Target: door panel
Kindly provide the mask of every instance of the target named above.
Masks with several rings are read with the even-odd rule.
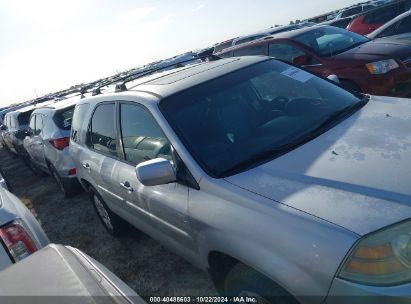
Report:
[[[128,199],[130,209],[137,220],[151,221],[152,224],[146,232],[152,235],[161,230],[167,243],[171,243],[175,250],[182,251],[195,248],[188,219],[188,187],[177,183],[149,187],[141,184],[138,180],[135,173],[135,165],[144,161],[160,157],[168,159],[172,162],[172,151],[170,143],[153,117],[148,110],[141,106],[135,104],[121,103],[119,112],[120,116],[120,121],[121,141],[125,159],[124,166],[118,173],[118,182],[124,183],[128,182],[129,186],[133,188],[133,191],[122,190],[124,194]]]

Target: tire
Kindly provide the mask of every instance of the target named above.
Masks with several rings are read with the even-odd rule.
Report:
[[[340,83],[342,87],[348,90],[356,92],[362,93],[362,91],[360,87],[354,82],[349,80],[341,80]]]
[[[65,198],[69,198],[72,197],[78,193],[79,193],[79,187],[75,187],[73,183],[71,183],[64,179],[60,177],[60,176],[55,168],[51,165],[49,165],[49,169],[51,174],[56,182],[60,190],[63,194]]]
[[[257,297],[258,303],[293,304],[299,303],[285,290],[263,275],[252,268],[240,263],[238,263],[230,270],[225,279],[224,284],[224,290],[225,296],[242,296]]]
[[[33,173],[35,175],[38,177],[42,177],[45,176],[45,173],[40,169],[38,167],[33,161],[31,157],[28,157],[27,161],[27,165],[29,168]]]
[[[94,188],[90,187],[89,196],[90,194],[90,199],[97,214],[101,222],[109,234],[116,237],[122,236],[126,234],[130,231],[130,225],[117,215],[111,211],[100,195],[97,192]]]

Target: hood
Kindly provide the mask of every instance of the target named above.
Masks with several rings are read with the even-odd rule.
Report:
[[[367,62],[386,59],[393,58],[400,59],[411,55],[411,45],[405,40],[397,40],[386,38],[381,38],[379,39],[372,40],[359,46],[332,57],[329,58],[338,59],[343,59],[350,60],[354,59],[367,61]]]
[[[274,160],[242,173],[226,178],[227,181],[237,186],[257,194],[287,205],[345,228],[362,236],[383,227],[411,217],[411,99],[380,97],[372,97],[370,101],[360,110],[320,136],[290,152]]]

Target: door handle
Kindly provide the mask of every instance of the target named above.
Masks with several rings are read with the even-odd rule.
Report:
[[[130,192],[133,192],[134,191],[132,187],[130,185],[128,181],[123,182],[125,183],[120,183],[120,187]]]

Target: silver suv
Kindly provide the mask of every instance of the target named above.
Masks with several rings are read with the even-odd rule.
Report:
[[[78,95],[37,109],[32,112],[29,123],[27,135],[24,140],[24,147],[29,155],[29,159],[28,163],[31,169],[36,173],[44,172],[52,175],[58,184],[59,188],[66,197],[70,197],[78,193],[81,188],[76,178],[76,169],[68,150],[72,116],[75,105],[80,99],[80,95]]]
[[[117,235],[127,231],[129,223],[148,234],[210,274],[218,289],[225,295],[257,295],[272,303],[282,300],[290,302],[321,303],[356,302],[346,297],[365,296],[361,303],[377,303],[378,296],[390,296],[393,304],[411,296],[411,149],[411,102],[406,99],[368,96],[347,91],[332,82],[288,64],[263,56],[249,56],[202,63],[133,80],[126,85],[126,80],[116,85],[116,91],[84,99],[77,104],[73,118],[70,152],[75,161],[80,182],[89,193],[98,215],[109,233]]]
[[[23,159],[26,159],[27,154],[23,146],[23,140],[27,133],[30,115],[36,109],[36,105],[30,105],[7,113],[4,118],[3,124],[1,127],[2,132],[2,136],[5,147],[8,151],[13,153],[19,156]]]

